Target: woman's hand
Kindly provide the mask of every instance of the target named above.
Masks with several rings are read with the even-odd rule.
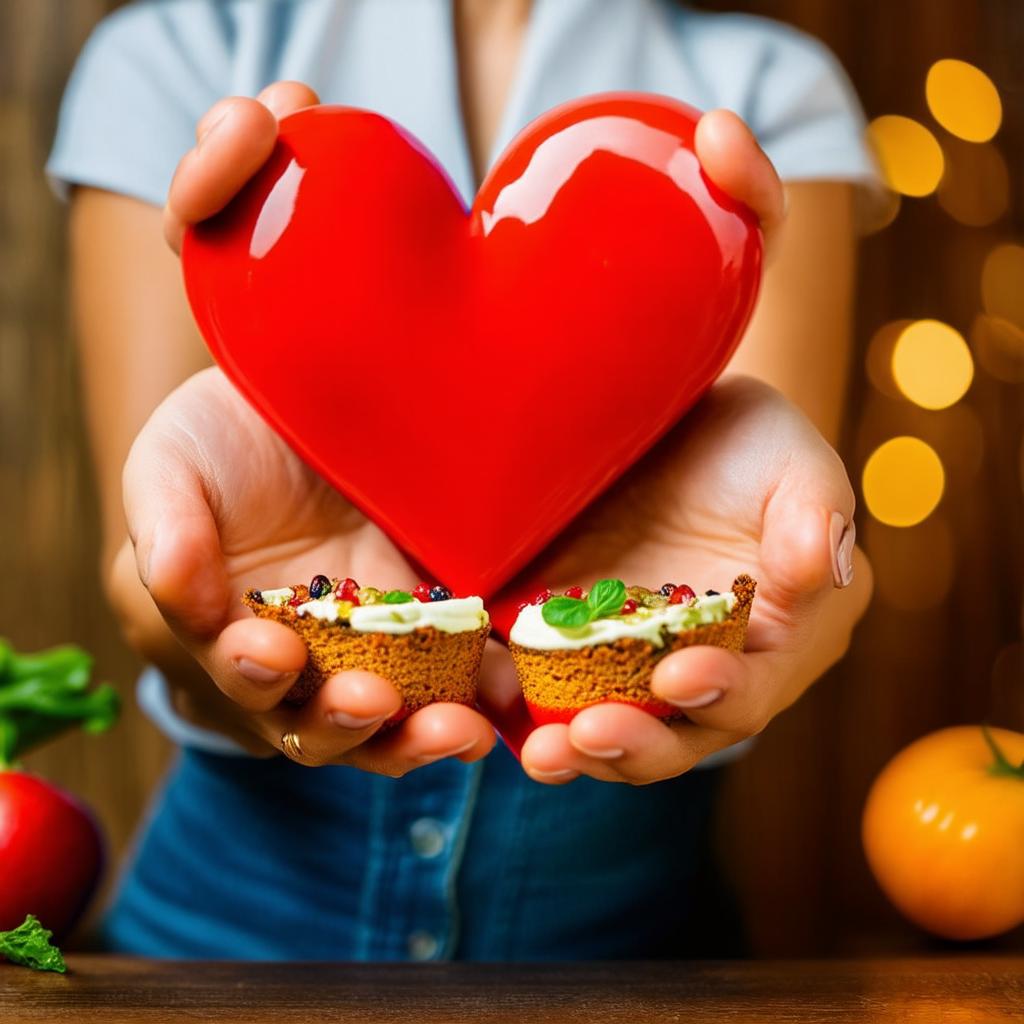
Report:
[[[269,85],[254,99],[246,97],[228,97],[220,100],[201,118],[196,127],[196,145],[180,161],[172,181],[164,211],[164,234],[172,249],[179,252],[186,227],[216,214],[232,199],[268,159],[278,138],[278,120],[297,110],[320,102],[316,92],[300,82],[281,81]]]
[[[177,690],[176,702],[191,718],[235,737],[254,753],[269,755],[280,749],[283,733],[297,732],[308,764],[344,763],[395,776],[449,755],[468,762],[484,757],[495,741],[492,727],[476,710],[456,704],[436,704],[422,709],[382,735],[375,735],[382,722],[401,707],[401,696],[388,681],[363,671],[337,674],[301,709],[280,703],[306,662],[306,647],[296,633],[280,623],[253,618],[240,603],[241,593],[250,586],[271,587],[305,580],[316,572],[346,575],[384,587],[411,588],[417,579],[405,559],[379,529],[304,465],[236,392],[219,371],[211,368],[189,379],[159,406],[134,443],[124,470],[124,495],[130,542],[116,561],[110,590],[113,602],[134,645],[163,669]],[[168,652],[161,616],[170,625],[184,652]]]
[[[607,703],[584,709],[569,725],[549,724],[534,730],[522,749],[523,768],[538,781],[567,782],[581,774],[604,780],[643,784],[677,776],[708,755],[757,733],[845,652],[853,625],[864,611],[871,589],[869,566],[854,546],[854,497],[841,461],[806,418],[773,389],[750,378],[721,381],[680,425],[554,545],[536,573],[555,590],[609,576],[656,587],[666,581],[725,591],[739,573],[748,572],[758,583],[744,654],[706,646],[685,649],[663,658],[653,673],[652,690],[658,697],[677,706],[689,721],[668,724],[630,705]]]

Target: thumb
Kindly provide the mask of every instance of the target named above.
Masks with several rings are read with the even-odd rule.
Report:
[[[134,547],[138,573],[160,611],[182,641],[193,642],[208,639],[224,627],[230,601],[228,580],[216,522],[205,492],[197,456],[181,440],[163,430],[159,409],[137,438],[128,456],[123,475],[124,503],[128,529]]]
[[[818,452],[802,454],[792,461],[765,508],[762,537],[762,564],[772,588],[787,605],[794,607],[817,600],[833,587],[845,587],[851,582],[855,531],[853,520],[855,498],[844,467],[838,456],[819,438]]]
[[[782,184],[774,167],[743,120],[731,111],[722,109],[705,113],[698,123],[695,136],[695,149],[702,167],[710,179],[727,194],[748,206],[759,219],[765,240],[766,252],[770,250],[785,216],[785,200]]]

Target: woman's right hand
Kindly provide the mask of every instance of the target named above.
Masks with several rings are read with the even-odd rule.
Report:
[[[381,587],[410,589],[417,581],[413,569],[384,533],[300,461],[215,368],[190,377],[157,408],[134,443],[124,469],[124,498],[130,541],[116,561],[108,590],[133,645],[167,674],[178,709],[194,721],[230,735],[256,755],[269,756],[280,750],[284,733],[298,734],[305,764],[344,763],[395,777],[449,755],[469,763],[486,755],[496,741],[493,728],[477,710],[446,702],[422,708],[397,726],[378,734],[381,723],[401,707],[401,695],[386,679],[355,670],[334,675],[301,709],[281,703],[306,662],[306,646],[294,631],[279,623],[252,617],[239,598],[249,586],[272,587],[306,580],[316,573],[347,575]],[[175,652],[165,640],[167,622],[184,651]]]
[[[199,121],[196,128],[196,145],[180,161],[172,181],[164,211],[164,234],[171,248],[179,253],[186,227],[215,215],[235,196],[271,155],[278,133],[278,120],[295,111],[321,102],[314,90],[299,82],[281,81],[269,85],[254,99],[246,97],[227,97],[214,104]]]

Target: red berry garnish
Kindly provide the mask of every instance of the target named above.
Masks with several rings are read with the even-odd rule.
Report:
[[[696,595],[692,588],[685,584],[675,587],[669,599],[670,604],[690,603],[695,599]]]
[[[552,598],[553,594],[551,590],[546,588],[536,594],[532,601],[533,605],[542,605]]]
[[[358,603],[356,596],[358,590],[360,589],[358,584],[353,578],[344,578],[335,588],[335,594],[338,599],[351,602]]]
[[[413,597],[418,601],[422,603],[429,603],[431,599],[430,593],[432,588],[430,583],[420,582],[411,592]]]
[[[627,599],[623,605],[620,614],[626,615],[635,613],[637,609],[637,602],[632,599]]]
[[[299,596],[297,595],[288,600],[287,605],[293,608],[296,608],[306,602]]]
[[[565,590],[565,596],[576,599],[581,599],[583,595],[583,588],[580,586],[572,586]]]

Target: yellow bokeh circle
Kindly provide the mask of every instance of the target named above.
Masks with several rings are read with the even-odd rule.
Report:
[[[868,138],[874,149],[886,181],[893,190],[905,195],[919,197],[928,195],[935,191],[943,175],[944,159],[942,150],[934,135],[923,125],[913,119],[898,115],[885,115],[874,119],[868,127]]]
[[[862,490],[868,510],[880,522],[891,526],[910,527],[924,521],[937,506],[942,496],[945,484],[945,475],[941,461],[936,453],[928,444],[916,437],[900,436],[883,443],[869,457],[862,473]]]
[[[921,407],[934,410],[946,408],[959,400],[967,391],[973,378],[974,368],[970,350],[962,335],[952,327],[937,320],[926,319],[913,322],[903,330],[896,341],[892,355],[892,375],[901,392],[909,399]]]
[[[931,66],[926,79],[926,97],[931,114],[950,133],[968,142],[987,142],[997,133],[1002,120],[1002,105],[998,91],[989,77],[981,70],[969,63],[953,59],[942,59]]]

